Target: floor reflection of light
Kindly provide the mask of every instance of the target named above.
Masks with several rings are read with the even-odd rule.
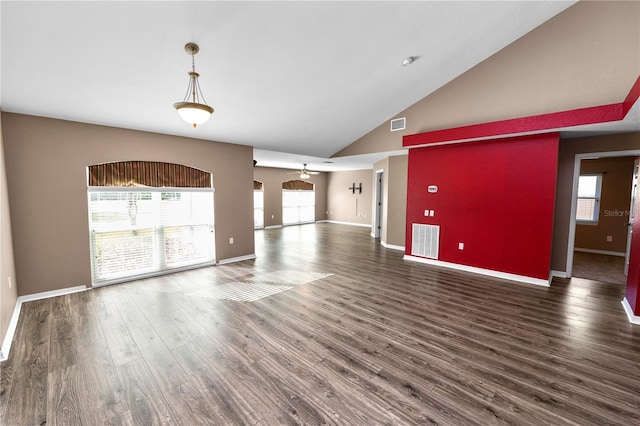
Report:
[[[287,270],[279,270],[270,272],[256,274],[245,278],[241,281],[236,281],[220,284],[204,289],[189,293],[189,296],[201,297],[215,299],[229,300],[241,302],[251,302],[289,290],[299,286],[305,294],[305,285],[332,275],[329,273],[324,273],[307,271]]]
[[[580,303],[594,303],[587,300],[593,297],[592,290],[585,286],[584,281],[579,282],[580,278],[573,278],[565,284],[557,283],[556,288],[563,290],[561,297],[556,299],[561,302],[557,307],[557,312],[563,316],[558,320],[559,325],[564,324],[568,333],[567,340],[571,342],[573,347],[580,348],[585,346],[588,342],[582,339],[583,336],[592,335],[593,330],[599,326],[592,312],[592,308],[582,308]],[[593,286],[596,287],[604,284],[593,282]]]

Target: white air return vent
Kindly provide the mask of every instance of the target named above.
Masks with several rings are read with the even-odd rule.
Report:
[[[438,259],[439,237],[439,225],[432,225],[418,224],[414,223],[412,226],[412,245],[411,254],[417,256],[425,257],[434,259]]]
[[[401,117],[403,118],[394,119],[390,121],[390,129],[392,132],[395,131],[404,130],[406,127],[406,117]]]

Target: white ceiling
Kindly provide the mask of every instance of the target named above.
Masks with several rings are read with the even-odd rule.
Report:
[[[348,159],[327,159],[333,154],[574,3],[570,1],[454,2],[450,1],[260,2],[59,2],[1,1],[1,67],[0,106],[7,111],[255,146],[259,165],[299,168],[304,161],[321,170],[369,167],[384,155],[359,156]],[[195,130],[180,119],[171,104],[183,99],[192,59],[182,50],[185,42],[196,42],[200,47],[196,67],[207,102],[217,110],[209,121]],[[418,59],[406,68],[400,64],[407,55]]]

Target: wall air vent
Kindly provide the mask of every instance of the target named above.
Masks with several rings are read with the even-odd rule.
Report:
[[[412,226],[412,245],[411,254],[417,256],[435,259],[438,259],[439,237],[439,225],[432,225],[418,224],[414,223]]]
[[[395,131],[404,130],[406,127],[406,117],[401,117],[403,118],[394,119],[390,121],[390,131]]]

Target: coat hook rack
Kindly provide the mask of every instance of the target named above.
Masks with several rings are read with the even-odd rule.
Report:
[[[352,191],[352,192],[354,195],[357,189],[359,194],[363,193],[362,192],[362,182],[361,184],[360,182],[358,187],[356,187],[355,181],[352,185],[352,187],[347,188]]]

